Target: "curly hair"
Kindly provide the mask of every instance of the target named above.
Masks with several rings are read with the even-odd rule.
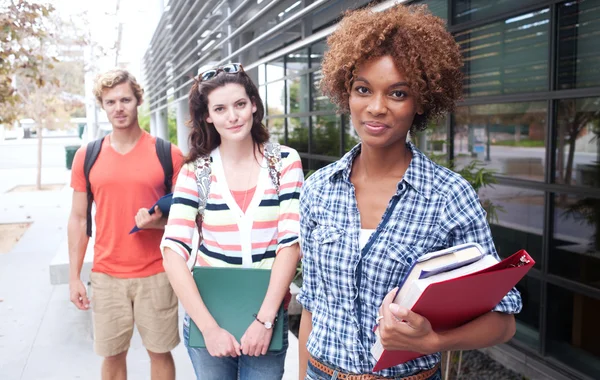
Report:
[[[238,73],[231,73],[221,72],[211,79],[204,81],[195,78],[189,93],[189,107],[190,119],[187,124],[192,130],[189,137],[190,145],[190,150],[185,162],[194,162],[198,157],[209,155],[211,151],[220,145],[221,139],[219,134],[213,124],[206,121],[209,115],[208,106],[208,95],[215,89],[231,83],[243,86],[249,98],[256,106],[256,111],[253,115],[252,127],[250,133],[253,140],[255,149],[257,148],[262,153],[262,145],[269,140],[270,135],[267,129],[262,123],[265,110],[258,89],[247,74],[243,71]]]
[[[385,56],[391,56],[397,68],[408,80],[410,89],[423,109],[423,115],[416,115],[410,133],[426,129],[428,120],[438,118],[446,113],[454,110],[455,104],[462,94],[462,71],[463,61],[458,45],[446,28],[443,20],[431,14],[425,5],[416,5],[412,6],[396,5],[382,12],[374,12],[370,7],[358,10],[346,12],[336,31],[327,38],[329,49],[325,54],[322,64],[323,79],[320,84],[322,91],[343,112],[349,112],[349,99],[351,86],[360,65],[374,58]]]
[[[122,69],[114,69],[97,75],[94,82],[93,93],[99,105],[102,105],[102,93],[105,89],[114,87],[123,83],[128,82],[131,86],[138,105],[142,104],[144,91],[138,83],[135,77],[127,71]]]

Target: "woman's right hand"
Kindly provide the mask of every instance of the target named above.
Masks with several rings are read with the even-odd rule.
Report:
[[[234,357],[241,356],[241,348],[239,342],[236,341],[235,337],[226,330],[218,326],[209,329],[205,332],[203,334],[207,349],[210,355],[214,357],[222,357],[229,356]]]

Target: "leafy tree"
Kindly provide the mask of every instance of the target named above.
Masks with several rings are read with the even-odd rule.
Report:
[[[22,99],[20,95],[15,88],[14,78],[18,75],[26,80],[39,86],[43,86],[47,82],[47,78],[43,74],[41,68],[45,63],[46,69],[50,67],[47,57],[40,53],[40,41],[48,37],[48,20],[54,8],[50,5],[45,5],[23,0],[8,0],[0,4],[0,124],[11,124],[18,116],[18,106]]]
[[[3,24],[2,33],[3,56],[0,60],[2,67],[2,75],[10,76],[9,88],[5,87],[0,100],[0,116],[3,123],[13,122],[19,117],[30,117],[35,121],[38,140],[38,158],[36,186],[41,189],[42,146],[43,130],[61,128],[68,124],[73,113],[84,114],[83,63],[82,45],[86,42],[79,31],[73,24],[60,19],[51,6],[45,6],[21,0],[11,0],[6,7],[8,14],[3,13],[1,19]]]

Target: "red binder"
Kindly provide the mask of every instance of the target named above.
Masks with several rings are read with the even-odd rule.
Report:
[[[535,262],[525,250],[520,251],[492,266],[471,274],[445,281],[429,285],[411,309],[414,312],[427,318],[435,331],[442,331],[458,327],[492,310],[504,297],[525,275],[533,266]],[[372,371],[375,372],[401,364],[424,355],[416,352],[384,350]]]

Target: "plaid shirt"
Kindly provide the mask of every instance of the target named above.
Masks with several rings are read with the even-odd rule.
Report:
[[[338,161],[314,173],[306,182],[300,200],[301,245],[303,256],[303,285],[297,300],[312,314],[312,329],[307,345],[309,353],[318,360],[343,371],[359,374],[371,373],[376,361],[369,352],[376,339],[373,330],[380,305],[387,293],[400,284],[415,260],[426,253],[466,242],[477,242],[491,255],[497,256],[485,213],[472,186],[459,175],[432,162],[411,143],[406,146],[412,151],[413,159],[383,215],[383,219],[363,249],[359,249],[360,216],[350,175],[353,160],[360,152],[360,143]],[[433,367],[440,359],[440,354],[436,353],[378,372],[382,376],[402,377]],[[505,313],[518,313],[522,306],[520,294],[515,288],[493,310]]]

